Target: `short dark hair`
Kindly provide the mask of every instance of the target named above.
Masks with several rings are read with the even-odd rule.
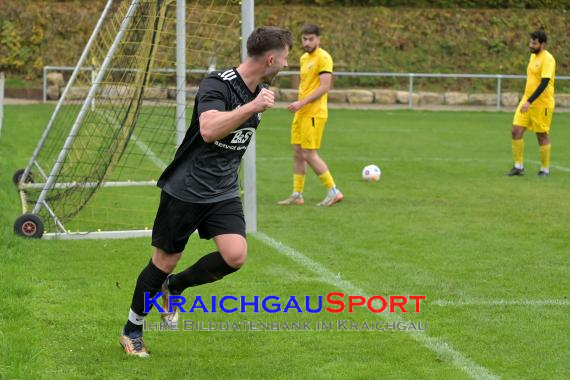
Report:
[[[538,40],[540,44],[541,43],[546,43],[547,41],[547,36],[544,30],[538,30],[531,33],[530,34],[530,38],[533,40]]]
[[[306,24],[302,27],[301,32],[301,34],[304,35],[313,34],[317,36],[320,36],[320,27],[314,24]]]
[[[284,49],[287,45],[291,50],[292,46],[292,35],[290,31],[279,28],[266,26],[268,27],[258,27],[252,32],[247,41],[247,55],[251,57],[260,56],[271,50],[280,49]]]

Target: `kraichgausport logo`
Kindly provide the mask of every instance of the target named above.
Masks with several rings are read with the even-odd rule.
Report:
[[[258,313],[262,312],[269,313],[319,313],[324,311],[331,313],[340,313],[344,312],[353,313],[357,307],[362,307],[373,313],[381,313],[385,312],[392,313],[398,312],[403,313],[420,313],[420,301],[426,300],[426,295],[391,295],[387,296],[375,295],[368,297],[360,295],[346,295],[340,292],[331,292],[326,295],[310,296],[297,296],[281,297],[273,295],[262,297],[258,295],[250,296],[236,296],[232,295],[203,297],[199,295],[187,298],[181,295],[168,295],[168,311],[163,308],[159,301],[165,293],[159,292],[152,297],[146,291],[144,301],[144,312],[148,313],[153,305],[159,313],[174,312],[177,308],[180,313],[194,313],[198,312],[207,313]]]

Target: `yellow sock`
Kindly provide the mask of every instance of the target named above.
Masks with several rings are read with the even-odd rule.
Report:
[[[294,174],[293,177],[293,192],[297,192],[302,193],[304,189],[305,179],[305,175],[301,174]]]
[[[539,147],[540,155],[541,169],[548,169],[550,165],[551,149],[551,144],[546,144],[548,145],[543,145]]]
[[[335,183],[330,171],[326,171],[326,172],[318,176],[321,181],[329,190],[335,187]]]
[[[522,168],[523,166],[524,141],[523,139],[518,139],[520,140],[512,140],[512,152],[515,165],[515,167]]]

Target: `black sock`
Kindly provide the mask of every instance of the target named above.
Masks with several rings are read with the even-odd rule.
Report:
[[[212,252],[202,257],[194,264],[185,270],[177,274],[170,276],[168,283],[169,289],[174,293],[181,294],[186,288],[208,283],[214,282],[221,279],[225,276],[239,270],[228,265],[224,260],[219,252]]]
[[[127,320],[127,322],[124,327],[124,334],[126,335],[130,335],[135,332],[139,332],[142,333],[143,327],[143,325],[137,325],[133,323],[129,320]]]
[[[141,332],[143,327],[142,322],[142,318],[136,318],[145,316],[149,313],[144,313],[144,301],[145,297],[144,293],[149,293],[148,297],[151,298],[155,296],[161,289],[163,283],[168,275],[153,264],[151,259],[149,263],[141,272],[137,280],[135,289],[132,297],[131,310],[127,324],[125,326],[125,333],[128,334],[137,331]]]

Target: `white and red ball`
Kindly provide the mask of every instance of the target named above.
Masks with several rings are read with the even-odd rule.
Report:
[[[381,171],[379,167],[375,165],[371,164],[364,167],[362,171],[362,179],[369,182],[375,182],[380,180],[381,176]]]

